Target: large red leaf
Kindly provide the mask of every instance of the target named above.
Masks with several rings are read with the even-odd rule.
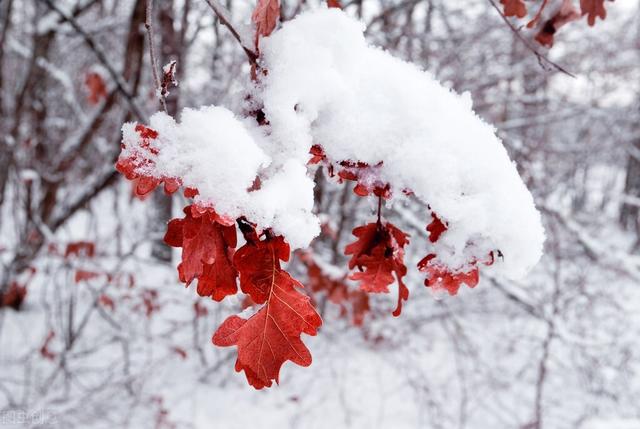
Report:
[[[214,344],[220,346],[237,346],[238,352],[236,363],[236,371],[244,371],[249,383],[257,389],[271,386],[273,381],[279,383],[279,372],[282,365],[288,360],[302,366],[310,366],[312,359],[310,353],[301,340],[301,334],[315,335],[323,321],[310,303],[310,299],[296,289],[304,287],[281,268],[280,261],[289,259],[289,247],[282,237],[275,237],[256,242],[249,242],[238,251],[234,259],[240,275],[241,288],[258,304],[264,303],[263,307],[247,320],[234,315],[224,321],[212,338]]]
[[[197,277],[198,281],[197,293],[202,296],[211,296],[214,300],[219,301],[237,292],[237,272],[233,264],[233,257],[237,241],[235,228],[210,209],[202,210],[193,205],[184,209],[185,215],[184,219],[174,219],[170,222],[164,239],[167,244],[174,247],[182,247],[182,262],[178,265],[179,279],[188,285]]]
[[[407,271],[404,261],[404,246],[409,242],[408,235],[390,223],[377,222],[358,227],[353,230],[353,234],[358,238],[355,242],[348,245],[345,250],[345,255],[352,255],[348,265],[351,270],[357,267],[362,271],[355,273],[349,277],[353,280],[359,281],[361,290],[373,293],[388,293],[390,284],[397,280],[399,287],[399,293],[397,306],[393,313],[395,317],[401,313],[402,301],[408,299],[409,291],[401,279],[406,275]]]

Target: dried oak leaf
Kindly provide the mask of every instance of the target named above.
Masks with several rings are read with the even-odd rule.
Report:
[[[169,246],[182,248],[182,262],[178,265],[179,280],[189,285],[196,277],[198,281],[197,291],[200,296],[209,296],[216,301],[220,301],[229,295],[237,293],[237,272],[233,264],[233,257],[237,241],[235,226],[230,221],[219,216],[211,209],[203,209],[191,204],[184,209],[185,218],[170,220],[164,240]]]
[[[152,141],[158,137],[158,132],[141,124],[135,126],[135,131],[139,134],[141,141],[138,149],[133,155],[127,156],[120,155],[115,166],[117,171],[124,175],[127,179],[133,181],[135,185],[134,190],[136,196],[141,197],[151,192],[158,186],[164,182],[164,193],[171,194],[177,191],[180,186],[180,181],[175,178],[158,178],[147,175],[140,172],[142,168],[153,165],[154,161],[150,158],[158,154],[158,149],[152,146]],[[122,148],[126,148],[123,143]]]
[[[348,245],[345,249],[345,255],[352,255],[349,264],[350,271],[357,267],[362,271],[350,275],[351,280],[359,281],[361,290],[372,293],[388,293],[390,284],[397,280],[399,287],[398,304],[392,315],[397,316],[401,313],[402,301],[408,299],[409,291],[402,279],[407,274],[407,269],[404,263],[404,246],[409,242],[408,235],[390,223],[377,222],[355,228],[352,233],[358,238],[355,242]]]
[[[543,46],[552,47],[554,43],[554,36],[558,29],[564,25],[580,18],[580,14],[573,4],[573,0],[563,0],[563,2],[557,13],[543,24],[540,30],[535,36],[535,40]]]
[[[280,261],[288,260],[290,252],[289,246],[281,236],[254,242],[249,242],[235,253],[234,262],[240,274],[240,282],[243,292],[247,293],[255,303],[264,305],[247,320],[235,315],[226,319],[211,339],[216,346],[238,346],[238,355],[235,367],[237,372],[244,371],[248,382],[257,389],[271,386],[274,380],[278,384],[280,368],[288,360],[302,366],[309,366],[312,360],[310,352],[301,340],[301,334],[315,335],[323,321],[310,303],[310,298],[297,291],[304,287],[281,268]]]
[[[501,0],[500,2],[504,7],[504,15],[508,17],[514,16],[520,18],[524,18],[527,14],[527,9],[524,0]]]
[[[99,103],[102,99],[107,97],[107,87],[102,77],[99,73],[95,72],[89,72],[85,77],[85,85],[88,91],[88,95],[87,99],[90,104],[95,105]]]
[[[424,285],[435,291],[440,290],[445,290],[451,295],[456,295],[462,284],[466,284],[469,288],[473,288],[479,283],[479,271],[475,264],[467,271],[453,272],[447,268],[435,262],[435,254],[429,254],[418,263],[419,270],[427,273],[427,278]]]
[[[258,42],[259,38],[269,36],[276,26],[280,15],[280,4],[279,0],[258,0],[255,8],[252,14],[252,21],[255,25],[256,29],[255,38],[255,43],[257,49],[258,47]]]
[[[17,311],[21,309],[27,294],[27,290],[26,286],[21,285],[15,282],[12,282],[4,293],[0,291],[0,308],[6,307],[11,308]]]
[[[448,229],[445,223],[433,212],[431,214],[432,218],[432,222],[425,228],[429,234],[429,239],[431,243],[435,243],[446,230]]]
[[[580,0],[580,5],[582,16],[587,15],[588,24],[591,26],[595,25],[596,18],[599,17],[603,20],[606,18],[606,11],[604,5],[605,0]]]

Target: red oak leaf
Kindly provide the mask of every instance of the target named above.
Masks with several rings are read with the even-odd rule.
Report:
[[[4,293],[0,291],[0,308],[5,307],[13,308],[14,310],[19,311],[24,303],[25,298],[27,294],[27,290],[26,286],[21,285],[15,282],[12,282]]]
[[[164,240],[167,244],[173,247],[182,247],[182,262],[178,265],[179,279],[188,285],[197,277],[198,281],[197,293],[202,296],[211,296],[214,300],[219,301],[237,292],[236,278],[237,272],[233,264],[234,250],[237,244],[236,230],[234,226],[228,225],[228,221],[221,218],[211,209],[202,209],[192,204],[184,209],[185,218],[170,220]]]
[[[101,294],[98,301],[103,307],[108,308],[112,311],[116,310],[115,309],[115,303],[112,298],[105,294]]]
[[[535,40],[543,46],[552,47],[554,42],[554,36],[557,30],[562,26],[570,22],[580,18],[580,14],[573,4],[573,0],[563,0],[563,2],[557,13],[543,24],[541,30],[535,35]]]
[[[89,72],[85,77],[85,85],[89,93],[87,98],[90,104],[99,104],[100,100],[107,97],[107,88],[103,78],[99,73],[93,72]]]
[[[397,306],[393,313],[395,317],[401,313],[402,301],[408,299],[409,292],[402,280],[408,271],[403,261],[404,257],[404,246],[409,242],[408,235],[390,223],[383,224],[378,222],[355,228],[352,233],[359,239],[355,242],[350,244],[345,248],[345,255],[352,255],[349,264],[349,269],[359,268],[362,272],[352,274],[349,278],[360,282],[361,291],[375,293],[389,293],[388,286],[394,282],[394,274],[399,286],[399,294]]]
[[[432,222],[425,228],[429,234],[429,240],[434,244],[440,237],[448,228],[433,211],[431,214],[432,218]]]
[[[326,160],[326,155],[324,152],[323,148],[319,145],[313,145],[310,150],[309,152],[312,157],[307,163],[311,165],[318,164]]]
[[[226,319],[211,339],[216,346],[238,346],[238,355],[235,368],[239,372],[244,370],[248,382],[257,389],[271,386],[274,380],[278,384],[280,368],[288,360],[302,366],[310,366],[312,358],[309,351],[301,340],[301,334],[315,335],[323,321],[310,303],[309,297],[300,293],[297,289],[303,289],[302,285],[281,268],[280,261],[286,261],[289,257],[289,247],[282,237],[268,238],[263,241],[249,242],[237,251],[234,261],[240,275],[241,288],[258,304],[265,305],[247,320],[234,315]]]
[[[430,287],[434,290],[446,290],[451,295],[456,295],[459,289],[464,282],[468,287],[473,288],[479,283],[479,271],[478,264],[480,263],[490,267],[495,261],[495,256],[493,250],[485,260],[480,260],[474,259],[468,264],[468,268],[464,270],[460,269],[451,269],[437,261],[437,257],[434,253],[429,254],[418,263],[418,269],[422,272],[426,272],[425,286]],[[502,258],[502,253],[497,251],[498,256]]]
[[[451,272],[448,268],[433,262],[436,255],[430,254],[418,263],[418,267],[420,271],[426,272],[428,277],[425,281],[425,285],[435,290],[445,290],[451,295],[456,295],[459,289],[464,282],[468,287],[473,288],[479,283],[479,270],[475,265],[466,272]]]
[[[68,243],[65,250],[64,258],[67,259],[73,256],[80,257],[93,258],[95,255],[95,243],[87,241],[77,241]]]
[[[252,14],[252,22],[256,25],[255,43],[257,49],[258,47],[258,42],[259,38],[269,36],[275,28],[280,15],[280,4],[279,0],[258,0],[255,8]]]
[[[158,178],[140,173],[141,168],[155,164],[151,157],[158,154],[158,149],[152,146],[151,142],[158,137],[158,132],[141,124],[137,124],[135,130],[139,135],[141,140],[138,150],[133,155],[127,156],[120,155],[116,164],[115,168],[129,180],[133,181],[135,185],[135,195],[141,197],[151,192],[162,183],[164,183],[164,190],[167,194],[171,194],[178,190],[181,182],[175,178]],[[123,149],[125,148],[123,143]]]
[[[500,2],[504,7],[504,15],[508,17],[514,16],[520,18],[524,18],[527,14],[527,9],[524,0],[500,0]]]
[[[580,0],[580,5],[582,16],[587,15],[588,23],[591,26],[595,25],[596,18],[599,17],[603,20],[606,18],[606,11],[604,5],[604,0]]]
[[[79,269],[81,270],[76,270],[74,278],[75,283],[79,283],[85,281],[87,281],[100,276],[100,273],[95,272],[86,270],[83,270]]]

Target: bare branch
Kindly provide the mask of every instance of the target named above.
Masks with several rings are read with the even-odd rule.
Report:
[[[117,91],[124,96],[130,106],[131,111],[139,120],[143,121],[146,117],[142,110],[137,104],[134,97],[128,89],[122,77],[115,69],[108,59],[105,53],[97,43],[79,24],[74,18],[68,15],[62,10],[51,0],[41,0],[52,10],[56,12],[63,20],[70,24],[73,29],[82,37],[87,45],[106,69],[116,85]]]
[[[163,93],[161,93],[161,84],[158,73],[158,66],[157,57],[155,51],[153,20],[153,0],[147,0],[145,27],[146,28],[149,41],[149,49],[152,72],[157,95],[164,111],[167,112],[167,108],[165,98]]]
[[[500,15],[503,20],[518,39],[536,56],[541,67],[547,69],[547,66],[550,66],[558,71],[571,77],[575,78],[576,76],[568,71],[564,68],[551,60],[546,56],[537,50],[521,33],[503,13],[493,0],[488,0],[491,5]]]
[[[228,9],[227,9],[217,0],[205,0],[209,6],[214,12],[222,24],[228,28],[234,37],[239,43],[245,52],[251,64],[255,63],[258,56],[252,47],[253,45],[249,38],[246,37],[245,32],[239,29],[239,27],[231,22],[231,15]]]

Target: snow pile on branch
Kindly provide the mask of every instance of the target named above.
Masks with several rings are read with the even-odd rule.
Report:
[[[502,273],[512,277],[523,276],[540,259],[544,237],[539,213],[494,129],[474,114],[469,94],[458,95],[438,83],[432,75],[367,44],[363,35],[363,25],[336,9],[322,9],[300,15],[267,38],[261,39],[260,80],[250,91],[252,103],[264,111],[268,125],[258,126],[254,118],[239,119],[225,108],[208,107],[197,110],[184,109],[180,125],[161,112],[152,117],[150,127],[158,132],[154,153],[145,153],[155,161],[143,167],[145,174],[158,178],[178,178],[183,186],[198,189],[197,203],[213,207],[220,214],[234,219],[242,215],[262,228],[272,228],[276,234],[283,234],[293,248],[306,246],[319,233],[318,220],[313,214],[313,183],[306,173],[312,145],[320,145],[329,162],[337,165],[343,161],[368,163],[360,180],[390,185],[392,199],[405,198],[403,191],[409,191],[425,204],[425,225],[431,221],[430,209],[447,225],[446,231],[433,246],[439,262],[454,270],[465,270],[470,264],[485,261],[489,255],[504,255],[504,260],[496,264]],[[124,126],[125,151],[145,150],[133,124]]]
[[[328,158],[334,162],[348,160],[365,162],[372,166],[382,162],[375,179],[390,184],[397,198],[405,188],[410,190],[448,223],[448,230],[436,244],[438,258],[452,268],[460,267],[471,260],[485,260],[490,251],[501,250],[505,262],[499,265],[504,274],[516,277],[524,275],[540,258],[544,236],[539,213],[494,129],[474,114],[469,94],[458,95],[441,85],[432,75],[367,44],[363,35],[364,26],[337,9],[315,11],[298,16],[261,43],[262,65],[268,72],[261,80],[257,95],[261,98],[270,128],[270,146],[264,149],[273,156],[281,154],[305,161],[313,144],[321,145]]]
[[[196,110],[187,108],[182,111],[180,123],[161,111],[151,117],[149,127],[157,133],[157,137],[144,141],[133,123],[123,125],[123,147],[121,158],[134,158],[151,160],[138,168],[138,173],[157,178],[177,178],[184,187],[199,190],[194,201],[203,207],[213,207],[220,215],[232,219],[244,216],[264,228],[271,228],[277,233],[286,236],[294,247],[306,247],[311,239],[319,233],[319,222],[313,214],[313,181],[307,176],[305,164],[289,158],[277,163],[263,151],[262,147],[268,146],[254,120],[240,121],[230,110],[220,107],[209,106]],[[261,179],[259,189],[254,189],[257,178]]]

